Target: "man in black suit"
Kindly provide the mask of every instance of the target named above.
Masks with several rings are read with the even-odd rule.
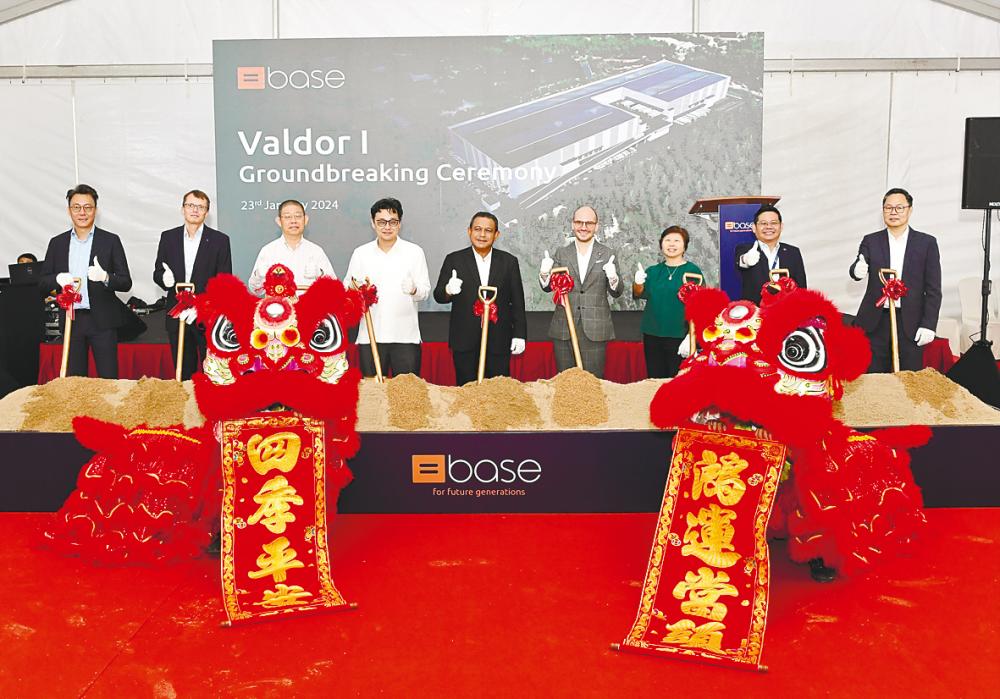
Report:
[[[493,247],[499,234],[497,217],[487,212],[478,212],[472,218],[468,230],[471,247],[449,253],[444,260],[433,295],[437,303],[452,303],[449,325],[449,346],[452,352],[458,386],[477,380],[482,320],[473,310],[480,286],[492,286],[497,288],[495,304],[499,320],[489,328],[484,377],[509,376],[511,354],[521,354],[525,350],[526,323],[524,294],[517,257]]]
[[[181,282],[194,283],[194,293],[203,293],[209,279],[218,274],[232,272],[230,240],[227,235],[204,224],[210,208],[210,201],[207,194],[199,190],[192,190],[185,194],[182,201],[182,212],[185,221],[184,225],[162,232],[154,265],[153,279],[156,284],[167,290],[166,311],[176,306],[175,284]],[[182,379],[187,381],[198,368],[206,355],[206,342],[203,332],[187,333],[182,369]],[[173,358],[177,356],[179,319],[172,318],[167,312],[165,322]],[[192,310],[182,312],[185,322],[193,323],[195,314]]]
[[[779,210],[772,205],[764,204],[755,213],[752,229],[756,238],[754,242],[737,246],[735,252],[737,270],[742,278],[741,299],[749,300],[756,304],[760,304],[762,286],[770,280],[770,271],[776,269],[787,269],[792,279],[802,288],[806,288],[806,275],[800,250],[795,246],[779,242],[782,231],[782,218]]]
[[[98,377],[105,378],[118,378],[117,329],[126,323],[125,307],[114,292],[128,291],[132,284],[126,257],[120,238],[114,234],[96,227],[98,192],[88,185],[80,184],[67,192],[68,211],[73,228],[54,237],[48,243],[39,284],[40,291],[46,295],[74,284],[74,277],[83,280],[79,292],[83,299],[74,305],[74,318],[68,362],[68,375],[86,376],[88,372],[88,349],[92,350]]]
[[[866,331],[871,345],[872,357],[869,373],[886,373],[892,371],[891,328],[887,304],[877,308],[876,303],[882,295],[883,285],[878,272],[884,268],[895,270],[909,291],[898,303],[897,320],[900,369],[915,371],[923,368],[923,347],[934,339],[942,298],[940,256],[936,240],[933,236],[911,229],[908,224],[914,199],[905,189],[892,188],[883,196],[883,217],[886,227],[880,231],[866,235],[859,246],[859,253],[849,271],[851,277],[858,282],[867,276],[867,286],[854,323]]]

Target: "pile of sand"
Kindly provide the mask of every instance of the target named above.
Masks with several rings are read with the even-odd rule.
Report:
[[[525,384],[504,376],[461,387],[438,387],[412,375],[401,375],[381,384],[369,379],[360,384],[357,429],[362,432],[403,431],[469,432],[480,431],[652,430],[647,409],[662,380],[649,380],[625,385],[604,381],[575,368],[548,379]],[[132,427],[143,422],[154,427],[181,424],[191,427],[204,423],[193,397],[191,384],[147,378],[137,381],[74,378],[58,379],[42,386],[24,388],[0,400],[0,431],[70,432],[72,416],[83,414]],[[843,400],[835,405],[835,415],[849,425],[859,428],[917,424],[934,425],[1000,425],[1000,413],[931,368],[919,372],[867,375],[846,386]]]

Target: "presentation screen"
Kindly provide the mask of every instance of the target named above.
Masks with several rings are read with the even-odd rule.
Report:
[[[536,271],[546,249],[552,253],[572,236],[572,212],[583,203],[593,206],[599,215],[598,239],[613,248],[621,275],[629,283],[638,264],[649,266],[660,260],[659,235],[667,225],[683,225],[692,235],[687,257],[702,268],[711,284],[718,281],[719,250],[716,223],[687,213],[693,201],[701,197],[760,194],[763,40],[761,33],[258,40],[214,41],[214,83],[218,221],[233,240],[234,272],[245,279],[261,246],[278,236],[277,205],[288,198],[302,201],[310,220],[305,236],[323,247],[341,276],[355,247],[374,239],[369,210],[372,203],[386,196],[401,200],[404,212],[400,236],[423,247],[434,284],[446,253],[470,245],[466,231],[475,211],[491,211],[501,223],[497,246],[519,257],[529,311],[552,309],[551,299],[539,288]],[[626,293],[615,304],[620,310],[637,307]],[[425,310],[442,309],[429,299]]]

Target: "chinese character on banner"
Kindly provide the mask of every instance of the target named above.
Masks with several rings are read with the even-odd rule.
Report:
[[[674,450],[636,620],[619,649],[738,667],[759,668],[766,620],[769,579],[769,562],[766,532],[785,455],[785,445],[757,438],[749,431],[715,432],[680,428],[674,442]]]
[[[224,481],[222,531],[223,591],[227,615],[231,624],[275,616],[350,607],[332,583],[326,530],[326,455],[324,422],[289,412],[275,412],[249,418],[222,422],[222,456]]]

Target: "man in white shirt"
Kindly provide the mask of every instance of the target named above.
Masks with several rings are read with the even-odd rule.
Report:
[[[359,286],[367,280],[377,288],[378,301],[370,310],[383,374],[399,375],[405,373],[419,375],[421,363],[421,337],[418,322],[418,303],[428,297],[430,290],[429,276],[424,252],[419,246],[399,237],[403,212],[402,204],[394,197],[377,200],[371,207],[371,223],[376,239],[355,249],[350,260],[344,283],[349,287],[354,279]],[[361,370],[364,376],[370,377],[375,375],[374,361],[366,323],[361,323],[357,340]]]
[[[299,287],[308,287],[320,276],[336,277],[333,267],[326,254],[320,246],[304,238],[304,232],[308,224],[309,218],[305,213],[304,207],[298,200],[286,200],[280,204],[276,221],[281,230],[281,237],[263,246],[258,255],[252,270],[248,284],[249,289],[258,296],[263,296],[263,287],[267,271],[274,264],[283,264],[291,270]]]
[[[867,278],[866,290],[854,323],[867,333],[871,347],[872,357],[869,373],[892,372],[891,349],[891,333],[888,304],[877,307],[876,303],[882,295],[883,285],[878,273],[883,267],[895,270],[909,291],[897,304],[898,342],[900,369],[915,371],[923,369],[923,347],[934,340],[942,298],[940,254],[935,237],[908,227],[914,199],[905,189],[893,188],[884,195],[882,208],[885,228],[865,236],[860,244],[858,255],[849,270],[850,277],[857,281]]]

